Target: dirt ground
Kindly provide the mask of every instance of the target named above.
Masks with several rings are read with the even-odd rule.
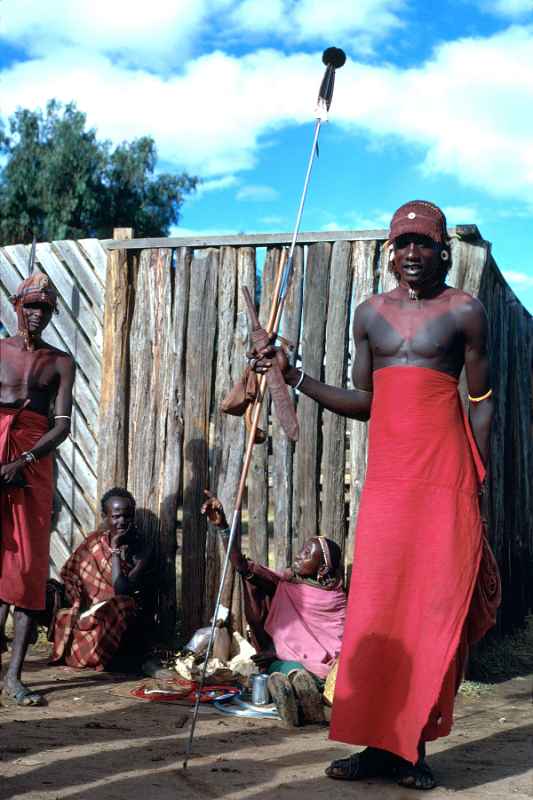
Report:
[[[326,727],[312,726],[289,732],[277,722],[226,717],[212,711],[200,714],[194,755],[185,773],[181,767],[191,712],[178,705],[146,702],[132,698],[127,691],[140,683],[129,678],[46,666],[46,655],[41,651],[30,655],[26,676],[31,687],[44,692],[49,705],[41,708],[19,708],[6,701],[0,712],[0,798],[35,800],[130,800],[196,800],[214,798],[233,800],[295,800],[304,796],[306,800],[358,800],[406,800],[418,794],[389,783],[377,781],[348,784],[327,779],[322,772],[328,761],[350,751],[347,747],[328,741]],[[520,677],[484,690],[481,694],[459,697],[453,735],[429,747],[430,762],[441,785],[429,795],[434,800],[456,796],[462,800],[500,800],[533,798],[533,731],[532,678]]]

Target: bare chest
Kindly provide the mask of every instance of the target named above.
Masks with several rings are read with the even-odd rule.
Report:
[[[426,359],[431,361],[453,355],[461,348],[462,336],[457,327],[456,319],[446,303],[423,304],[416,301],[408,304],[392,303],[383,304],[375,315],[369,330],[370,348],[377,359],[422,360]]]
[[[57,384],[58,374],[55,354],[45,349],[32,352],[22,351],[4,344],[0,349],[0,397],[5,400],[11,400],[21,390],[23,394],[34,391],[41,392],[53,392]]]

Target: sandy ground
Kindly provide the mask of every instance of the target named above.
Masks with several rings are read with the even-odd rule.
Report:
[[[346,784],[325,778],[323,768],[331,759],[349,752],[349,748],[330,742],[324,727],[312,726],[289,732],[277,722],[223,717],[212,711],[202,714],[198,724],[195,753],[186,772],[180,769],[191,713],[176,705],[149,703],[129,697],[127,689],[140,683],[123,677],[48,667],[42,652],[30,655],[26,677],[31,686],[46,693],[47,707],[21,709],[8,702],[0,709],[0,798],[35,800],[130,800],[163,800],[225,798],[232,800],[321,800],[358,800],[406,800],[419,794],[382,781]],[[430,762],[441,785],[429,795],[434,800],[453,797],[476,800],[533,798],[533,730],[532,679],[522,677],[500,684],[478,696],[462,696],[458,702],[454,734],[429,747]]]

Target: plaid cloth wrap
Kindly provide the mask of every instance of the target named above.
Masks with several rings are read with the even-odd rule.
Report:
[[[79,668],[92,668],[99,671],[104,670],[119,648],[123,636],[136,611],[136,602],[131,596],[114,595],[112,580],[112,557],[109,532],[96,531],[90,534],[67,561],[61,572],[61,578],[64,584],[66,598],[72,607],[59,610],[54,621],[52,663],[57,663],[63,659],[68,666]],[[121,558],[121,570],[125,576],[133,566]],[[101,602],[105,603],[91,613],[79,618],[86,611]]]

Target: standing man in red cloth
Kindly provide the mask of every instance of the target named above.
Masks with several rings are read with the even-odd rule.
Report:
[[[12,697],[20,705],[41,705],[44,701],[40,694],[32,691],[21,682],[21,672],[29,642],[33,633],[36,613],[44,609],[48,567],[53,491],[52,453],[69,434],[75,366],[71,356],[49,345],[40,337],[57,309],[57,293],[44,273],[36,272],[22,282],[12,300],[17,316],[18,330],[16,335],[0,341],[0,653],[6,650],[4,630],[10,606],[14,606],[15,630],[10,662],[3,684],[3,695]],[[50,413],[54,413],[53,424],[48,423]]]
[[[487,323],[484,308],[476,298],[445,283],[450,264],[450,248],[444,213],[430,202],[412,201],[397,210],[392,219],[389,237],[390,266],[399,281],[395,290],[370,297],[355,310],[353,331],[356,349],[352,378],[354,390],[342,390],[322,383],[289,366],[282,350],[275,354],[287,382],[335,413],[363,421],[370,420],[367,474],[358,516],[353,572],[332,714],[331,739],[366,747],[360,752],[333,762],[325,772],[333,779],[355,780],[378,776],[393,777],[403,786],[430,790],[436,783],[425,759],[425,742],[447,735],[451,730],[454,697],[460,683],[468,645],[480,638],[494,623],[500,594],[497,567],[484,537],[479,505],[479,494],[488,455],[492,408],[487,351]],[[470,399],[469,419],[464,413],[457,387],[464,366]],[[269,369],[273,350],[260,352],[255,368],[259,373]]]

